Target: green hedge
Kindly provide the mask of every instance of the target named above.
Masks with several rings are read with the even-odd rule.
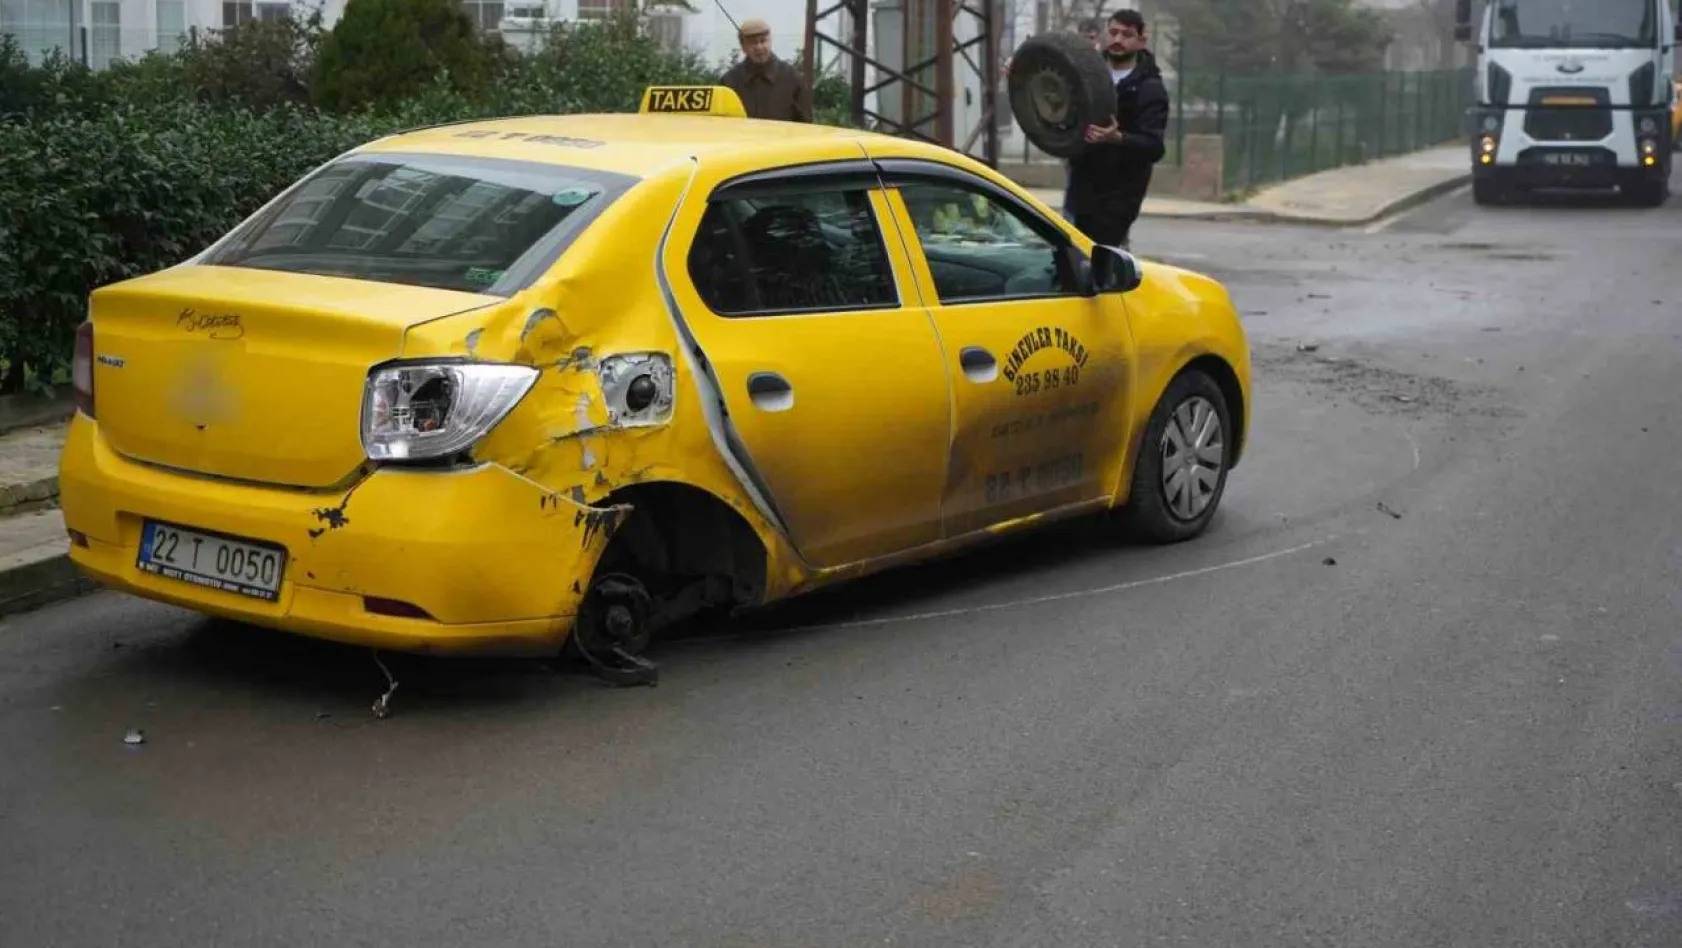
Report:
[[[380,84],[346,80],[325,91],[310,81],[316,57],[330,37],[314,18],[297,22],[255,23],[218,37],[194,36],[182,50],[92,72],[58,58],[32,68],[6,37],[0,37],[0,394],[63,384],[75,328],[84,317],[87,295],[98,286],[174,264],[196,252],[308,170],[360,143],[397,129],[460,119],[502,115],[635,110],[646,84],[666,82],[711,82],[722,69],[690,56],[671,56],[629,22],[561,28],[541,52],[522,56],[483,42],[466,69],[442,61],[406,98],[364,102]],[[845,112],[846,86],[827,79],[816,92],[821,119],[839,123]],[[414,50],[390,56],[406,71],[415,60]],[[375,73],[386,67],[364,55],[356,67]]]

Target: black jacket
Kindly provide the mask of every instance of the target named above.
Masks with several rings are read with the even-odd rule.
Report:
[[[1114,209],[1136,209],[1148,189],[1154,164],[1164,158],[1166,129],[1170,110],[1169,98],[1157,61],[1147,49],[1138,52],[1134,70],[1116,86],[1116,118],[1125,138],[1118,144],[1092,144],[1070,161],[1069,211],[1076,213],[1101,213]]]
[[[733,89],[743,101],[745,110],[750,118],[803,122],[811,122],[813,118],[812,96],[801,71],[774,55],[764,68],[744,59],[722,75],[718,82]]]

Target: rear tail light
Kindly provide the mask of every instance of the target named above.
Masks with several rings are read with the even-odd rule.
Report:
[[[540,373],[533,367],[501,364],[416,362],[387,365],[372,370],[366,383],[362,438],[368,458],[379,462],[443,458],[470,448],[501,421],[534,385]]]
[[[82,323],[76,331],[71,372],[76,408],[90,419],[95,418],[94,365],[94,332],[91,320]]]

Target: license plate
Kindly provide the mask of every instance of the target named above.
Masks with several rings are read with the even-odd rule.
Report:
[[[267,601],[277,600],[287,553],[279,547],[189,529],[154,521],[145,521],[136,565],[143,571],[171,579]]]
[[[1552,165],[1574,167],[1588,167],[1598,163],[1598,156],[1587,153],[1559,152],[1550,152],[1543,155],[1543,162]]]

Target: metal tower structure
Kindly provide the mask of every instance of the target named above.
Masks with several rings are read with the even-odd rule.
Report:
[[[809,83],[816,84],[819,47],[834,51],[847,70],[852,122],[857,126],[932,142],[969,154],[995,168],[999,158],[1000,50],[1001,0],[837,0],[808,0],[802,66]],[[960,131],[961,113],[971,120]]]

